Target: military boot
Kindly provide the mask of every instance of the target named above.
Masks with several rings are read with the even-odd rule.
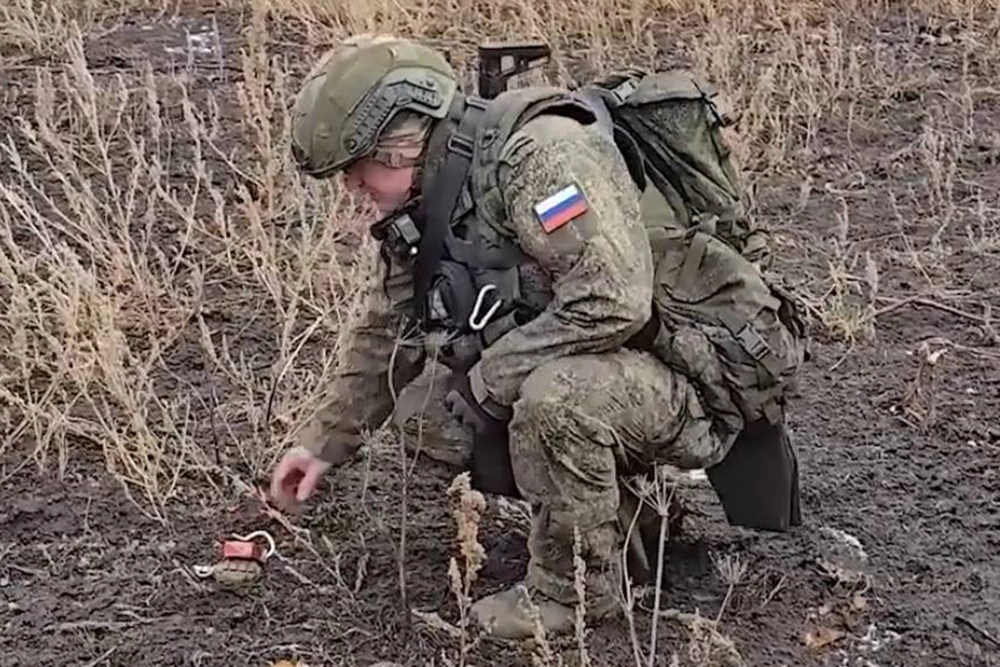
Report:
[[[572,539],[563,532],[558,537],[540,528],[541,522],[533,522],[533,530],[529,540],[530,561],[525,581],[511,588],[486,597],[472,604],[472,616],[482,630],[494,636],[513,639],[530,637],[535,633],[536,619],[548,635],[558,635],[573,631],[579,598],[575,583],[576,577]],[[619,598],[621,594],[620,533],[616,520],[586,528],[581,532],[580,554],[585,564],[584,582],[585,620],[593,624],[620,609]]]
[[[483,598],[472,605],[471,616],[482,630],[492,636],[507,639],[523,639],[533,637],[536,631],[536,622],[540,624],[547,637],[574,632],[576,617],[576,607],[562,603],[546,596],[538,590],[531,590],[525,582]],[[588,600],[584,620],[589,624],[599,621],[615,613],[620,608],[617,600],[609,596],[604,596],[597,600]]]

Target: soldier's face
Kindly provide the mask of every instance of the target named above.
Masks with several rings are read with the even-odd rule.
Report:
[[[415,167],[390,167],[369,157],[353,163],[344,171],[345,183],[348,187],[369,197],[382,214],[387,214],[400,207],[407,201],[414,179]]]

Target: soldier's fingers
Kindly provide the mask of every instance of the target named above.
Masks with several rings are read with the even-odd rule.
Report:
[[[305,464],[300,457],[291,454],[285,456],[280,462],[272,478],[272,496],[281,501],[287,501],[294,495],[296,486],[304,473]]]
[[[271,480],[270,492],[272,499],[280,500],[282,495],[282,489],[285,477],[287,473],[289,462],[287,457],[283,457],[275,468]]]
[[[306,467],[304,475],[298,487],[296,498],[299,502],[305,501],[312,493],[315,489],[321,476],[324,471],[323,465],[313,464]]]

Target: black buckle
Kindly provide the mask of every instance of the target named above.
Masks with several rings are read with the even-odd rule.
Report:
[[[771,350],[765,339],[756,331],[752,325],[748,323],[741,328],[736,337],[746,352],[756,361],[761,361]]]
[[[624,104],[624,103],[635,91],[638,87],[636,80],[630,77],[626,79],[615,87],[610,91],[617,101],[618,105]]]
[[[474,140],[458,133],[454,132],[449,137],[447,143],[447,150],[468,159],[472,159],[474,147]]]

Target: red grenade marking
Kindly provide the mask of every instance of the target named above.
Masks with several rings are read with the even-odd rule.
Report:
[[[230,559],[263,561],[261,545],[253,542],[237,541],[225,541],[223,544],[223,559]]]

